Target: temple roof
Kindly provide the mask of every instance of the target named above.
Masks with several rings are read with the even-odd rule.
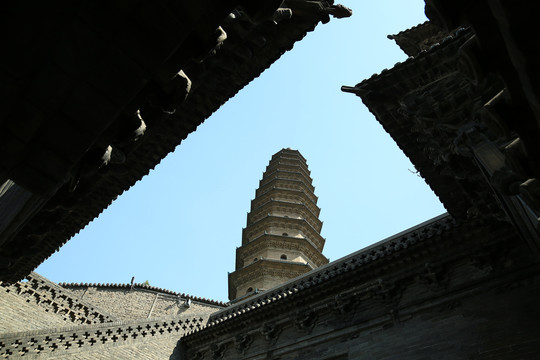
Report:
[[[411,58],[365,80],[353,87],[342,86],[343,91],[354,93],[360,97],[364,103],[412,163],[452,216],[461,217],[471,215],[472,208],[484,210],[491,215],[497,214],[501,211],[489,187],[484,186],[484,178],[480,171],[470,159],[452,153],[454,131],[460,127],[460,123],[482,99],[471,96],[467,98],[463,94],[467,92],[473,93],[475,90],[457,74],[458,60],[456,56],[458,50],[471,36],[471,31],[462,28],[451,36],[446,37],[439,43]],[[417,98],[427,97],[430,102],[429,109],[418,109],[419,105]],[[433,111],[426,115],[414,113],[413,111]],[[449,91],[449,86],[461,87]]]
[[[427,21],[423,23],[393,35],[388,35],[388,38],[395,41],[400,48],[409,56],[415,56],[422,51],[426,51],[449,35],[448,33],[430,22]]]

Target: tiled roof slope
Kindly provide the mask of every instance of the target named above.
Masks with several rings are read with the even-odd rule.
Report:
[[[61,326],[68,324],[95,324],[111,322],[117,320],[116,317],[91,303],[81,299],[69,290],[62,287],[36,273],[31,273],[25,282],[20,282],[13,284],[2,284],[2,293],[0,297],[2,321],[0,332],[19,330],[30,330],[50,327],[54,324]],[[25,309],[28,313],[20,317],[20,309]]]
[[[426,51],[441,40],[448,36],[448,33],[430,22],[428,21],[406,30],[400,32],[394,35],[388,35],[388,38],[394,40],[401,49],[409,56],[415,56],[422,51]]]
[[[353,87],[342,87],[343,91],[357,94],[409,159],[450,213],[457,218],[481,213],[497,216],[501,215],[501,210],[489,188],[485,186],[483,175],[470,159],[452,152],[454,145],[455,128],[459,128],[459,121],[468,118],[475,106],[482,102],[481,95],[489,98],[490,94],[477,95],[476,89],[459,74],[457,54],[459,49],[471,36],[471,31],[462,28],[452,36],[448,36],[438,44],[412,58],[397,64],[393,68],[374,75]],[[433,111],[435,115],[429,113],[423,117],[407,113],[410,106],[421,107],[415,98],[419,96],[427,96],[434,104],[428,111]]]
[[[228,306],[228,303],[213,300],[190,295],[161,288],[140,283],[134,283],[133,286],[134,289],[142,289],[149,290],[155,292],[164,294],[171,295],[184,299],[189,299],[192,301],[220,307],[224,307]],[[69,289],[86,288],[93,287],[98,288],[121,289],[131,289],[133,285],[129,284],[105,283],[58,283],[58,285],[64,288]]]
[[[112,203],[117,197],[132,186],[152,169],[200,124],[230,98],[251,81],[258,76],[284,53],[292,48],[295,42],[300,40],[322,20],[326,22],[328,15],[321,10],[310,13],[304,10],[297,16],[293,8],[292,17],[279,22],[267,21],[256,24],[242,20],[222,23],[228,37],[219,51],[212,57],[201,63],[191,63],[185,70],[193,83],[192,89],[186,101],[179,106],[173,115],[162,121],[153,124],[129,155],[125,164],[108,166],[93,177],[90,182],[80,185],[79,190],[71,194],[63,187],[16,237],[14,243],[23,244],[20,250],[24,253],[13,258],[10,272],[2,274],[6,281],[15,281],[22,278],[49,256]],[[321,6],[317,7],[318,2],[304,2],[315,6],[320,10],[325,1],[321,1]],[[294,0],[292,7],[303,3]]]

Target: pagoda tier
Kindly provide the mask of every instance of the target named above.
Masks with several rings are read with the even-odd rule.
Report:
[[[320,234],[322,223],[318,217],[320,212],[306,160],[297,150],[283,149],[272,157],[251,203],[251,210],[247,217],[247,224],[242,233],[242,246],[237,248],[235,271],[229,274],[229,299],[233,300],[248,297],[256,292],[266,290],[327,263],[328,259],[322,253],[325,240]]]

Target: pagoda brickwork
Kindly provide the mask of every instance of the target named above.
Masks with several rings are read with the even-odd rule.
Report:
[[[229,299],[233,300],[246,297],[258,292],[269,289],[327,263],[328,259],[322,253],[325,241],[321,235],[322,223],[318,218],[320,213],[306,160],[297,150],[283,149],[271,157],[251,204],[251,210],[247,216],[247,224],[242,233],[242,246],[237,248],[235,271],[229,274]]]

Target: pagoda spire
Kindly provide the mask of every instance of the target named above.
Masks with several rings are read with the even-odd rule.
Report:
[[[247,216],[247,224],[242,233],[242,246],[236,249],[236,270],[229,274],[229,299],[233,300],[248,297],[256,292],[269,289],[327,263],[328,259],[322,253],[325,240],[320,234],[322,223],[318,217],[320,212],[306,161],[299,151],[288,148],[281,150],[272,156],[253,199],[251,203],[251,210]]]

